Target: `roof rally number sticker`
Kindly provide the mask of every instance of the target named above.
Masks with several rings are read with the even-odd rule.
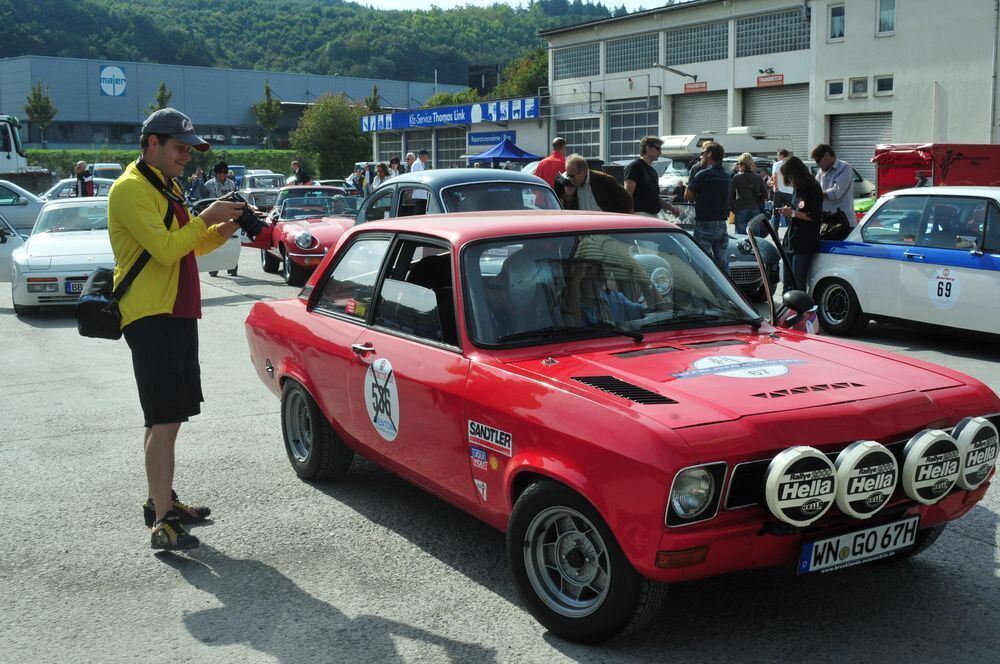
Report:
[[[928,282],[928,295],[934,307],[944,310],[950,309],[958,303],[961,293],[961,283],[958,272],[948,268],[943,268],[935,271]]]
[[[773,360],[749,357],[735,356],[711,356],[698,359],[693,362],[691,370],[673,374],[678,379],[712,375],[735,378],[766,378],[779,376],[788,373],[788,365],[804,363],[802,360]]]
[[[364,394],[367,411],[374,427],[381,437],[388,441],[392,441],[397,437],[400,420],[398,394],[397,387],[391,363],[386,358],[380,358],[370,365],[365,377]]]

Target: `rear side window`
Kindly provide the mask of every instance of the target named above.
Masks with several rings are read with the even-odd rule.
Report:
[[[374,199],[365,211],[364,221],[374,221],[387,218],[391,215],[392,197],[392,191],[390,187],[390,190],[383,193]]]
[[[371,306],[378,272],[389,246],[389,240],[385,238],[358,240],[341,256],[324,285],[317,304],[317,308],[362,320],[366,318]]]
[[[985,222],[985,236],[983,244],[984,250],[992,253],[996,253],[1000,254],[1000,211],[996,204],[991,203],[988,205]]]
[[[408,241],[400,244],[377,299],[374,324],[424,339],[458,347],[450,250],[439,246],[416,241]]]
[[[918,243],[923,224],[924,210],[928,202],[928,196],[899,196],[891,199],[881,206],[867,222],[861,231],[864,242],[878,244],[913,245]]]
[[[968,250],[974,244],[982,245],[983,228],[987,210],[988,200],[979,198],[934,196],[930,197],[925,211],[922,235],[919,242],[920,246],[944,249],[955,249]]]

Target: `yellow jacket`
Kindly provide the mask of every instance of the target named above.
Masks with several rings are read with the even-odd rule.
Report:
[[[166,197],[146,180],[133,163],[129,164],[112,186],[109,193],[109,233],[116,264],[114,272],[114,285],[118,285],[145,248],[152,256],[120,301],[123,328],[132,322],[144,317],[172,313],[176,299],[181,259],[192,251],[199,255],[207,253],[223,245],[228,238],[218,232],[218,224],[208,228],[200,217],[194,217],[181,229],[174,218],[168,231],[163,222],[168,204]],[[183,199],[183,194],[175,184],[171,183],[173,190]],[[162,178],[162,173],[150,166],[157,176]]]

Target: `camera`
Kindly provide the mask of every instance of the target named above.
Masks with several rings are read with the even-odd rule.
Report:
[[[563,173],[557,173],[554,177],[554,181],[553,188],[559,199],[563,199],[565,195],[565,189],[567,186],[571,187],[575,186],[573,179],[567,176]]]
[[[246,205],[243,209],[239,217],[233,220],[240,226],[243,233],[253,242],[266,225],[263,219],[256,214],[244,197],[237,192],[233,192],[218,199],[224,201],[238,203],[243,203]],[[199,214],[206,208],[217,200],[216,199],[202,199],[196,202],[190,207],[195,214]]]

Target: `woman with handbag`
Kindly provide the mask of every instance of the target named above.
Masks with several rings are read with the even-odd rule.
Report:
[[[786,292],[792,289],[806,290],[806,281],[812,259],[819,252],[823,199],[823,191],[809,169],[799,158],[793,156],[786,159],[781,167],[781,175],[793,190],[792,204],[779,208],[779,214],[787,220],[788,228],[783,239],[783,247],[790,256],[794,286],[790,282],[789,275],[783,276],[783,285]]]
[[[748,222],[755,216],[762,213],[766,192],[763,180],[755,171],[753,156],[749,153],[744,153],[739,156],[736,165],[737,172],[733,175],[730,191],[730,208],[734,214],[735,234],[745,235]]]

